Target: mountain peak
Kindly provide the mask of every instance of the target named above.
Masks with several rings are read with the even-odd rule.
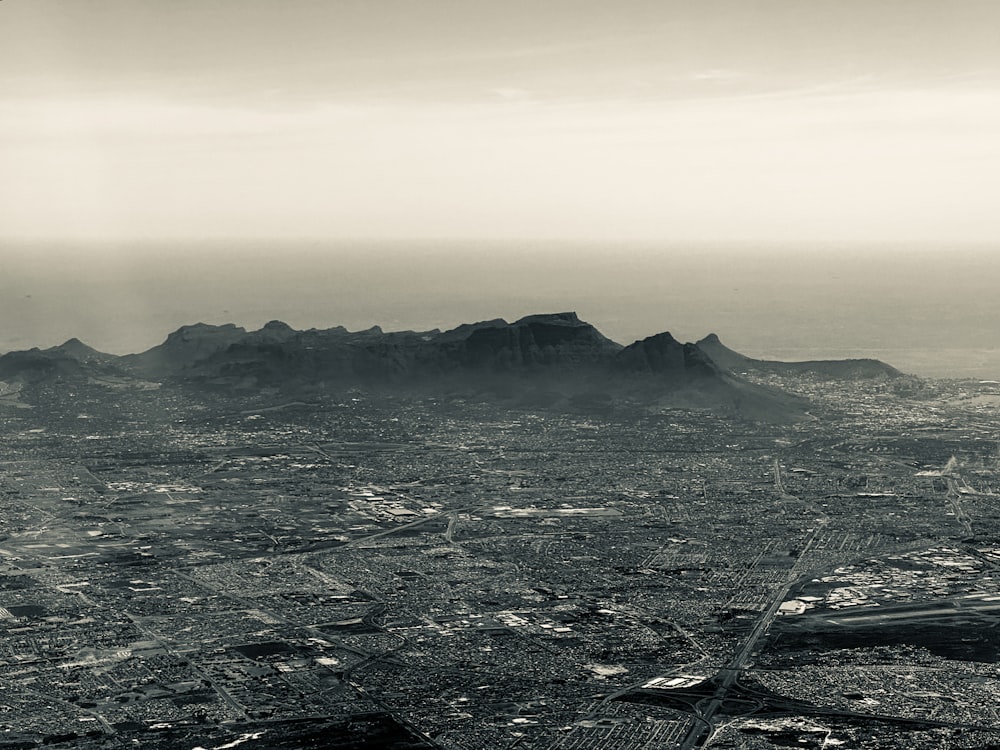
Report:
[[[102,361],[113,359],[113,355],[109,355],[101,352],[91,347],[74,337],[60,345],[44,350],[46,354],[70,358],[81,362]]]
[[[534,314],[523,317],[515,322],[513,325],[536,323],[563,324],[570,325],[588,325],[580,320],[576,312],[568,312]]]
[[[285,322],[276,319],[268,322],[260,329],[261,331],[278,332],[291,332],[295,330]]]
[[[265,324],[262,328],[247,335],[247,339],[256,341],[269,342],[285,342],[295,337],[299,333],[287,324],[278,320],[272,320]]]
[[[697,346],[717,364],[724,369],[738,371],[752,366],[756,361],[725,346],[716,334],[711,333],[697,342]]]
[[[616,358],[616,363],[619,368],[627,371],[681,375],[689,376],[694,374],[712,377],[718,376],[718,369],[714,362],[695,344],[687,344],[679,342],[668,332],[663,332],[635,342],[622,350]]]
[[[647,342],[651,344],[666,345],[672,343],[681,344],[668,330],[660,333],[650,336],[635,343]]]
[[[217,324],[208,324],[200,321],[193,324],[183,325],[179,327],[175,333],[192,333],[205,332],[226,331],[230,332],[239,331],[246,331],[241,327],[239,327],[232,323]]]
[[[228,335],[242,333],[246,333],[245,329],[232,323],[228,323],[217,325],[198,322],[193,324],[180,326],[177,330],[168,335],[168,339],[171,337],[178,337],[212,335],[216,335],[223,334]]]
[[[78,338],[74,337],[54,348],[69,353],[77,353],[79,352],[89,354],[97,352]]]

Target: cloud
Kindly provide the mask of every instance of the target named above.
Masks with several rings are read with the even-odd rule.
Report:
[[[531,94],[531,92],[522,88],[508,87],[500,88],[491,89],[491,92],[502,99],[512,101],[520,101],[528,98]]]
[[[44,141],[68,138],[115,139],[172,138],[234,136],[287,132],[296,129],[327,126],[364,116],[372,111],[373,105],[313,102],[306,106],[276,110],[248,107],[191,104],[172,100],[127,96],[104,96],[87,98],[15,99],[0,103],[0,136],[9,139]]]
[[[721,69],[710,69],[697,71],[690,73],[688,77],[693,80],[698,81],[732,81],[746,78],[748,74],[744,71]]]
[[[494,91],[495,99],[463,104],[315,102],[281,110],[193,105],[148,97],[8,101],[0,110],[0,166],[0,224],[6,233],[33,236],[64,232],[95,236],[397,236],[719,238],[993,238],[1000,230],[991,197],[1000,192],[1000,92],[988,88],[860,90],[815,87],[770,95],[690,99],[540,100],[517,91]]]

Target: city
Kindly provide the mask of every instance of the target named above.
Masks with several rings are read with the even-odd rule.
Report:
[[[891,379],[837,381],[770,374],[760,379],[810,398],[814,420],[766,425],[696,411],[621,404],[604,413],[514,408],[465,397],[374,397],[360,389],[289,403],[273,392],[247,398],[137,383],[41,381],[8,390],[3,411],[0,690],[0,747],[68,746],[79,747],[299,747],[321,735],[326,747],[551,748],[818,747],[981,747],[1000,740],[996,625],[1000,604],[1000,522],[996,422],[1000,385],[986,382]]]

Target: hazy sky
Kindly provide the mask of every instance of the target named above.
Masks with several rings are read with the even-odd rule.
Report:
[[[55,346],[74,336],[101,350],[117,353],[138,352],[160,343],[172,329],[197,322],[233,323],[255,329],[276,318],[298,329],[344,325],[354,331],[378,324],[388,330],[446,328],[465,322],[503,317],[511,321],[530,313],[572,310],[622,344],[666,330],[688,342],[715,331],[730,346],[755,357],[794,359],[878,357],[912,374],[1000,378],[1000,295],[1000,256],[994,248],[822,246],[767,248],[620,243],[484,242],[328,243],[272,242],[137,243],[60,247],[55,242],[40,254],[35,246],[4,245],[0,277],[0,351]]]
[[[313,237],[641,238],[670,240],[994,241],[1000,227],[1000,4],[994,0],[688,0],[92,0],[3,0],[0,4],[0,238],[82,238]]]

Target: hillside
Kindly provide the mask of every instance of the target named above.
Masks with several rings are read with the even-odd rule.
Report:
[[[750,372],[792,375],[807,374],[827,379],[890,378],[899,377],[902,373],[888,364],[876,359],[819,360],[790,362],[754,359],[733,350],[724,345],[716,334],[712,333],[697,342],[698,347],[707,354],[720,366],[736,373],[746,373]]]

